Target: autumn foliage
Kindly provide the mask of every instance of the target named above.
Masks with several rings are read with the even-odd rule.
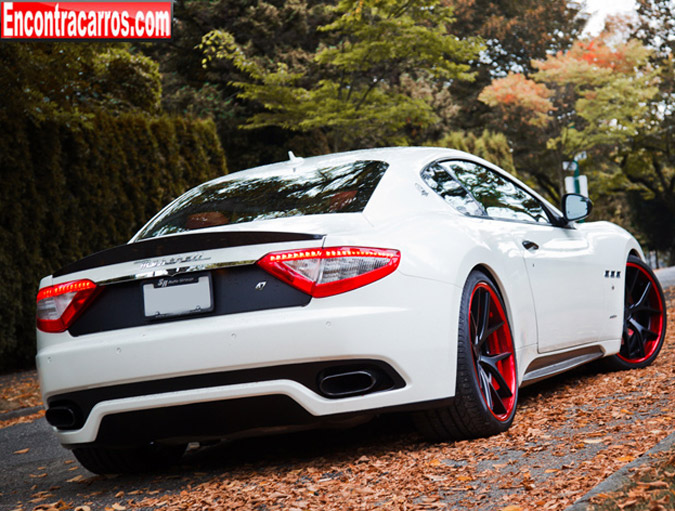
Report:
[[[637,41],[633,40],[613,46],[609,45],[605,40],[599,38],[587,41],[576,41],[569,51],[550,55],[545,60],[532,60],[532,65],[537,71],[530,78],[521,73],[510,73],[505,77],[496,79],[482,91],[479,100],[493,107],[499,108],[505,117],[527,114],[523,122],[537,126],[543,126],[554,121],[573,105],[564,102],[569,100],[569,87],[575,88],[573,99],[588,98],[598,98],[598,89],[609,86],[623,78],[632,79],[636,84],[651,85],[654,79],[647,63],[650,51]],[[620,103],[623,98],[616,96],[610,100]],[[575,113],[583,116],[583,110]]]
[[[549,122],[549,116],[554,107],[550,99],[552,92],[546,86],[527,78],[522,74],[510,73],[505,77],[494,80],[491,85],[484,89],[478,99],[491,106],[500,108],[506,117],[520,113],[526,114],[525,123],[535,126],[543,126]]]

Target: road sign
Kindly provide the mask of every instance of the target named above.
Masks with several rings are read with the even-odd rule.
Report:
[[[567,193],[579,193],[587,198],[589,196],[588,191],[588,182],[587,177],[583,175],[579,175],[578,177],[569,176],[565,178],[565,189]]]
[[[579,166],[578,162],[574,161],[564,161],[563,160],[562,165],[564,171],[574,172],[578,172],[579,168]]]

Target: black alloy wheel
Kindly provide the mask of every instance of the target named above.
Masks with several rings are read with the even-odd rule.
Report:
[[[649,266],[637,257],[631,256],[627,262],[625,274],[625,291],[623,327],[621,345],[619,353],[606,359],[606,363],[610,369],[632,369],[646,367],[653,363],[660,351],[664,341],[666,332],[666,310],[664,294],[657,279]]]
[[[469,275],[462,294],[457,341],[457,369],[455,397],[450,405],[417,413],[414,417],[418,430],[428,438],[435,441],[484,437],[500,433],[508,429],[513,421],[517,405],[518,389],[515,348],[504,303],[494,282],[483,272],[476,270]]]

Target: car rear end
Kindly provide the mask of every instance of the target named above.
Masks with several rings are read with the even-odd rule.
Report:
[[[407,265],[399,243],[371,226],[362,213],[389,164],[378,162],[344,169],[338,164],[320,167],[319,182],[313,167],[276,169],[271,176],[256,171],[230,181],[208,183],[178,199],[143,228],[131,243],[87,257],[42,280],[38,296],[38,369],[49,421],[65,446],[98,445],[122,446],[157,441],[184,442],[303,427],[432,400],[451,395],[452,386],[437,375],[450,364],[447,345],[451,322],[438,320],[435,309],[424,304],[443,299],[447,288],[441,283],[411,276],[400,270]],[[270,208],[255,206],[272,187],[295,204],[308,203],[308,212],[278,204]],[[289,174],[306,172],[300,188],[278,181]]]

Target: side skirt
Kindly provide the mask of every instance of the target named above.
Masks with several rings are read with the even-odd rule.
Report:
[[[549,355],[533,360],[528,367],[523,378],[521,386],[526,386],[547,378],[569,370],[573,368],[603,357],[605,353],[600,346],[594,346],[592,347],[587,347],[559,354]]]

